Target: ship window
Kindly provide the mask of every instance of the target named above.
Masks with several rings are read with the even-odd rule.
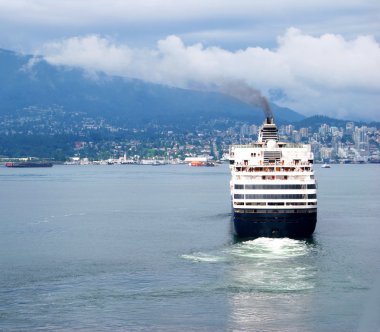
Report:
[[[244,199],[307,199],[305,198],[312,199],[316,199],[316,194],[310,194],[306,195],[302,194],[246,194]],[[234,194],[234,198],[239,199],[243,199],[245,195],[239,194]]]
[[[244,189],[244,185],[242,184],[235,184],[234,188],[237,189]]]
[[[246,205],[253,206],[266,206],[266,202],[247,202]]]
[[[268,190],[283,189],[287,189],[292,190],[292,189],[296,190],[303,189],[314,189],[316,188],[315,184],[309,184],[305,185],[297,184],[289,184],[281,185],[273,184],[275,185],[267,184],[262,184],[264,185],[259,184],[255,185],[251,184],[246,184],[245,187],[246,190]],[[240,186],[235,184],[235,189],[244,189],[236,186]]]
[[[286,205],[289,206],[297,206],[306,205],[306,203],[304,202],[287,202]]]

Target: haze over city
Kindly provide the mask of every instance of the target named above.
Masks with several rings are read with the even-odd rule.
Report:
[[[318,114],[353,120],[379,120],[380,72],[379,20],[380,4],[374,1],[281,1],[192,1],[150,0],[142,2],[128,1],[28,1],[17,0],[13,1],[0,1],[0,48],[38,56],[30,64],[30,69],[41,57],[53,65],[84,68],[92,79],[96,79],[99,71],[112,75],[134,78],[175,87],[209,90],[224,82],[239,80],[260,91],[272,101],[282,106],[291,108],[307,116]]]

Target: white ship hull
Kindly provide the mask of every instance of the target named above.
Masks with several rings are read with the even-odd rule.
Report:
[[[310,237],[315,230],[317,219],[317,191],[313,168],[313,155],[309,145],[278,142],[276,126],[272,122],[263,125],[258,142],[246,145],[235,145],[230,148],[231,193],[234,229],[236,234],[241,237],[288,237],[297,238]]]

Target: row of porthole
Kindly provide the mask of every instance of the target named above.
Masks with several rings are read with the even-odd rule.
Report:
[[[235,184],[233,189],[242,190],[244,189],[249,190],[260,190],[265,189],[263,190],[270,189],[316,189],[316,185],[314,184],[284,184],[286,185],[278,184],[254,184],[256,185],[250,184]]]
[[[234,194],[234,199],[316,199],[318,195],[314,194],[244,194]]]

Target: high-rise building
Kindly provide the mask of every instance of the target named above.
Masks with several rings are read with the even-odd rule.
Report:
[[[345,132],[347,135],[351,135],[353,133],[354,129],[354,123],[352,122],[347,122],[346,125]]]
[[[303,137],[308,137],[308,128],[300,128],[299,132],[302,138]]]
[[[292,125],[287,125],[285,128],[285,133],[289,136],[291,135],[294,129],[294,126]]]

